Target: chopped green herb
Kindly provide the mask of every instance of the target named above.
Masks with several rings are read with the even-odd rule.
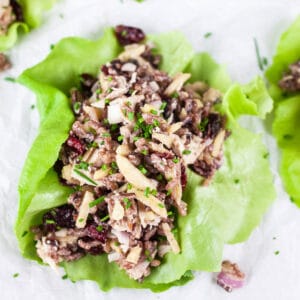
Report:
[[[153,122],[154,126],[159,127],[160,126],[160,122],[158,120],[154,119]]]
[[[21,237],[25,237],[28,233],[28,231],[25,231],[23,232]]]
[[[173,160],[174,163],[178,163],[179,162],[179,158],[177,157],[176,156]]]
[[[144,149],[140,152],[144,155],[148,155],[148,150],[146,149]]]
[[[149,195],[151,191],[149,187],[146,187],[145,192],[144,190],[144,195],[147,197],[149,197]]]
[[[96,130],[94,128],[90,127],[88,129],[89,132],[95,135],[97,134]]]
[[[165,107],[166,109],[167,103],[168,102],[162,102],[161,107],[160,105],[160,110],[164,111]]]
[[[121,36],[124,37],[127,35],[127,31],[125,30],[124,29],[121,33]]]
[[[78,175],[80,176],[93,185],[97,186],[97,183],[90,178],[86,175],[78,170],[79,169],[74,168],[74,172]]]
[[[6,81],[15,83],[16,81],[16,79],[12,77],[5,77],[4,80]]]
[[[105,143],[106,142],[102,141],[101,140],[100,145],[104,145]]]
[[[129,101],[128,102],[127,100],[126,105],[130,107],[132,106],[132,103]]]
[[[289,134],[286,134],[282,137],[286,140],[290,140],[293,139],[293,136]]]
[[[150,110],[151,114],[156,115],[159,113],[155,110],[153,109]]]
[[[117,241],[115,241],[114,244],[116,246],[120,246],[120,243]]]
[[[172,192],[171,190],[167,190],[167,191],[166,195],[169,196],[173,193]]]
[[[134,112],[128,112],[127,116],[130,121],[134,120]]]
[[[14,275],[13,273],[13,278],[17,278],[19,275],[19,273],[15,273]]]
[[[143,165],[139,165],[138,168],[141,172],[141,173],[145,175],[146,173],[147,175],[147,170]]]
[[[46,222],[46,224],[55,224],[55,221],[50,219],[47,219]]]
[[[61,277],[64,281],[65,280],[68,278],[68,275],[66,274]]]
[[[208,37],[212,36],[212,32],[207,32],[206,34],[205,32],[204,38],[210,38]]]
[[[157,190],[153,189],[152,188],[151,193],[154,197],[155,196],[157,195]]]
[[[52,44],[50,46],[50,50],[53,50],[55,46],[56,45]]]
[[[112,81],[112,76],[110,76],[106,79],[110,82]]]
[[[269,157],[269,153],[268,152],[264,154],[263,157],[264,159],[265,157],[265,159]]]
[[[35,107],[35,105],[33,104],[29,107],[33,110]]]
[[[178,229],[176,228],[174,228],[170,231],[174,234],[177,234],[178,233]]]
[[[96,227],[96,229],[99,233],[100,232],[103,230],[103,226],[100,225]]]
[[[88,144],[88,148],[97,148],[98,146],[99,145],[95,142],[90,143]]]
[[[209,118],[204,118],[200,123],[198,126],[198,127],[200,131],[204,131],[205,130],[209,120],[207,119]]]
[[[108,166],[106,164],[102,164],[101,169],[102,170],[104,171],[108,169]]]
[[[91,208],[101,203],[105,200],[105,196],[102,196],[93,201],[89,203],[89,207]]]
[[[135,142],[139,140],[141,138],[139,137],[134,137],[133,140]]]
[[[99,88],[94,92],[98,95],[102,93],[102,89],[100,88]]]
[[[105,103],[106,105],[110,104],[110,99],[105,99]]]
[[[235,179],[234,182],[236,184],[240,182],[240,180],[239,179]]]
[[[189,155],[191,152],[191,150],[186,149],[184,150],[183,150],[182,154],[185,155]]]
[[[76,170],[77,169],[88,170],[89,165],[90,164],[84,161],[79,162],[81,163],[75,165]]]
[[[261,57],[259,48],[258,43],[256,38],[253,38],[254,42],[255,49],[256,55],[257,60],[258,64],[260,70],[263,71],[265,66],[267,65],[267,59]]]
[[[174,92],[171,96],[172,98],[176,98],[176,100],[179,96],[178,92]]]
[[[164,204],[160,203],[158,205],[160,208],[164,208],[165,207]]]
[[[114,170],[118,170],[118,166],[116,162],[112,162],[111,165],[111,166]]]
[[[158,181],[162,181],[163,179],[163,178],[162,174],[160,174],[156,176],[156,178]]]
[[[169,216],[173,216],[173,213],[174,212],[170,211],[166,214]]]
[[[81,217],[78,221],[81,223],[84,221],[83,217],[82,219]]]
[[[147,261],[151,261],[150,262],[154,259],[152,259],[150,251],[147,249],[146,248],[145,253],[144,251]]]
[[[281,252],[277,250],[277,251],[274,252],[275,255],[277,255]]]
[[[122,142],[124,140],[124,136],[123,135],[119,135],[121,136],[118,136],[117,140],[120,142]]]
[[[125,204],[126,209],[129,209],[131,207],[132,203],[130,200],[131,199],[128,199],[127,197],[123,199],[123,200]]]
[[[112,88],[108,88],[110,89],[106,90],[110,93],[112,92]]]
[[[107,215],[101,219],[99,220],[102,222],[103,222],[109,219],[110,218],[109,215]]]
[[[131,188],[133,187],[131,183],[128,183],[127,186],[127,190],[133,189]]]
[[[102,134],[102,137],[111,137],[111,134],[107,132],[106,132]]]
[[[107,118],[103,119],[103,121],[104,125],[108,125],[109,123],[108,119]]]

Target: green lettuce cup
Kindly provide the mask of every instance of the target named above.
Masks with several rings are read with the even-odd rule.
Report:
[[[300,207],[300,189],[299,185],[300,179],[300,144],[299,140],[300,118],[300,91],[291,92],[283,90],[280,86],[280,81],[289,70],[289,66],[300,60],[300,17],[298,17],[288,29],[281,35],[272,64],[266,71],[266,76],[270,84],[270,92],[275,101],[275,113],[273,125],[273,133],[276,139],[281,152],[280,173],[284,186],[290,197],[291,201]]]
[[[188,205],[188,215],[184,217],[178,216],[177,227],[181,250],[180,254],[169,253],[164,258],[161,265],[154,270],[141,284],[131,279],[113,263],[108,263],[106,255],[93,256],[88,255],[76,261],[61,263],[71,281],[86,280],[94,280],[102,290],[107,291],[115,287],[130,288],[148,288],[155,292],[160,292],[176,285],[183,285],[193,278],[193,271],[207,271],[212,272],[220,270],[224,245],[245,241],[260,222],[262,217],[274,200],[276,196],[266,148],[262,142],[261,136],[248,131],[239,124],[238,118],[243,115],[250,115],[264,118],[272,109],[273,103],[261,78],[256,78],[247,85],[232,83],[224,67],[218,64],[206,53],[195,53],[192,47],[183,35],[177,31],[148,37],[155,45],[156,52],[164,57],[160,68],[171,74],[184,71],[191,74],[191,82],[200,80],[219,90],[224,94],[222,103],[218,109],[227,116],[227,124],[231,134],[225,143],[224,164],[217,172],[209,186],[201,186],[202,178],[192,171],[188,171],[188,180],[183,199]],[[18,82],[30,88],[37,95],[37,105],[40,115],[40,128],[26,160],[19,183],[19,209],[15,230],[21,253],[25,258],[42,262],[37,255],[30,227],[40,223],[43,213],[50,209],[66,203],[66,199],[73,189],[60,184],[53,166],[57,159],[61,146],[67,139],[74,117],[69,100],[69,90],[79,84],[81,73],[97,75],[100,65],[117,57],[122,50],[117,41],[113,29],[107,29],[99,40],[94,41],[73,37],[64,39],[57,44],[45,60],[26,71],[18,78]]]
[[[41,22],[43,13],[47,10],[51,8],[56,1],[57,0],[45,0],[41,1],[37,0],[17,0],[18,3],[21,7],[24,19],[24,22],[15,22],[10,25],[6,34],[0,36],[0,51],[5,51],[13,47],[17,40],[19,35],[23,33],[28,33],[30,30],[39,26]]]

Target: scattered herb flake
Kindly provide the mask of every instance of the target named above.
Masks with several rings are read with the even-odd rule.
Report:
[[[103,132],[102,137],[111,137],[111,134],[107,132],[105,133],[104,134]]]
[[[68,275],[66,274],[61,277],[64,281],[65,280],[68,278]]]
[[[151,114],[155,115],[159,114],[158,113],[156,110],[152,109],[150,111]]]
[[[134,112],[128,112],[127,114],[127,118],[131,121],[135,120],[134,119]]]
[[[208,38],[212,36],[212,32],[208,32],[204,34],[204,38]]]
[[[78,170],[74,168],[74,172],[78,175],[83,178],[87,181],[93,185],[97,186],[97,183],[90,178],[86,175]]]
[[[101,203],[105,200],[105,196],[102,196],[89,203],[89,207],[91,208]]]
[[[13,77],[5,77],[4,80],[6,81],[15,83],[16,81],[17,80]]]
[[[28,233],[28,231],[25,231],[23,232],[21,237],[25,237]]]
[[[142,151],[141,149],[141,153],[144,155],[148,155],[148,150],[147,149],[143,149]]]
[[[185,155],[189,155],[191,152],[191,150],[186,149],[184,150],[183,150],[182,154]]]
[[[110,218],[109,215],[107,215],[99,220],[102,222],[104,222]]]
[[[275,255],[279,255],[280,251],[279,252],[278,250],[274,252]]]
[[[79,162],[81,163],[75,165],[75,168],[78,169],[84,170],[88,170],[89,165],[90,164],[84,161]]]
[[[15,273],[14,275],[13,273],[13,278],[17,278],[19,275],[19,273]]]
[[[200,123],[198,126],[199,130],[203,132],[205,130],[208,123],[208,118],[204,118]]]
[[[122,142],[124,138],[124,137],[125,136],[122,135],[118,136],[117,140],[120,142]]]
[[[151,191],[149,187],[146,187],[145,192],[144,190],[144,195],[147,197],[149,197],[149,195]]]
[[[99,233],[100,232],[103,230],[103,226],[99,225],[96,227],[96,229]]]
[[[127,186],[127,190],[133,189],[131,188],[133,187],[131,183],[128,183]]]
[[[55,224],[55,221],[50,219],[47,219],[46,222],[46,224]]]
[[[179,161],[179,159],[180,158],[177,157],[173,158],[173,162],[176,163],[180,162]]]
[[[126,209],[129,209],[131,207],[132,203],[129,198],[125,197],[123,200],[125,204]]]
[[[240,180],[239,179],[235,179],[234,182],[236,184],[240,182]]]
[[[165,208],[164,204],[160,203],[157,205],[161,208]]]
[[[146,173],[147,175],[147,170],[143,165],[139,165],[138,168],[141,172],[141,173],[145,175]]]
[[[164,101],[164,103],[163,101],[160,107],[160,110],[164,111],[165,107],[166,109],[167,104],[168,103]]]
[[[255,49],[257,61],[258,65],[260,70],[263,71],[265,66],[266,66],[267,62],[267,59],[266,58],[262,58],[260,52],[258,43],[256,38],[253,38],[254,42]]]

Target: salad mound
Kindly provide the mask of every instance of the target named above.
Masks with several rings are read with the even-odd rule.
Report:
[[[140,31],[124,28],[116,32],[110,29],[106,30],[102,38],[94,42],[79,38],[68,38],[59,42],[44,61],[23,73],[18,80],[32,89],[37,95],[41,123],[38,135],[28,155],[19,183],[20,200],[18,216],[15,229],[21,252],[27,258],[42,262],[33,240],[37,239],[40,255],[53,259],[47,263],[62,265],[72,281],[87,279],[96,281],[101,289],[108,290],[115,287],[134,288],[148,288],[157,292],[186,283],[193,278],[192,271],[220,271],[224,244],[240,242],[247,239],[275,197],[274,187],[266,150],[259,136],[241,127],[237,120],[241,115],[248,114],[263,118],[272,108],[272,101],[259,77],[246,85],[232,84],[223,67],[219,65],[206,53],[195,54],[191,46],[179,32],[144,37]],[[120,45],[117,38],[119,33],[127,42]],[[74,247],[65,252],[64,246],[69,243]],[[68,254],[81,258],[68,261]],[[159,249],[168,250],[159,257]],[[48,237],[54,241],[46,242]]]
[[[164,72],[157,69],[160,57],[153,55],[150,46],[146,44],[130,44],[133,34],[129,34],[131,40],[126,42],[125,51],[119,54],[118,58],[102,66],[97,79],[87,73],[81,76],[81,89],[71,89],[72,106],[76,120],[73,124],[68,138],[61,148],[59,158],[54,167],[64,184],[72,187],[77,190],[68,197],[68,204],[51,210],[43,215],[43,225],[34,228],[37,252],[44,262],[54,266],[60,262],[77,260],[86,254],[99,255],[107,252],[109,262],[115,261],[132,279],[141,280],[150,274],[150,267],[158,267],[166,253],[171,252],[178,254],[180,250],[179,243],[176,239],[176,214],[187,216],[187,205],[181,198],[187,182],[187,166],[191,168],[205,179],[204,183],[208,185],[217,169],[221,166],[223,155],[223,144],[228,132],[225,128],[225,118],[214,109],[215,104],[221,102],[221,93],[200,81],[185,85],[186,80],[190,78],[190,73],[178,73],[172,78]],[[122,26],[126,33],[121,35],[122,43],[130,31],[143,33],[140,30]]]

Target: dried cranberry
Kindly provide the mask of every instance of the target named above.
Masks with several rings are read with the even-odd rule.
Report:
[[[120,44],[124,46],[127,45],[135,43],[138,43],[145,39],[145,35],[143,31],[141,29],[134,27],[122,25],[118,25],[117,27],[116,25],[115,32],[116,36]]]
[[[181,184],[183,189],[185,188],[187,183],[187,179],[186,168],[184,164],[181,164]]]
[[[85,250],[86,252],[92,255],[98,255],[102,253],[103,253],[102,247],[100,246],[96,246],[98,247],[93,247],[88,250]]]
[[[12,7],[14,13],[16,17],[16,20],[21,22],[24,21],[23,13],[22,8],[19,3],[15,0],[10,0],[10,4]]]
[[[70,205],[64,205],[62,206],[54,209],[44,214],[43,219],[43,227],[46,232],[52,232],[58,229],[57,228],[57,227],[66,228],[74,228],[75,226],[75,220],[74,216],[75,212],[74,208]]]
[[[77,153],[81,155],[85,150],[85,147],[83,143],[77,138],[73,136],[69,136],[69,137],[66,143],[67,145],[68,146],[76,150]]]
[[[101,67],[101,71],[105,74],[103,75],[107,75],[105,76],[109,75],[109,70],[108,66],[104,65]]]
[[[206,162],[202,160],[198,160],[191,166],[194,171],[200,175],[206,178],[207,178],[213,175],[215,169],[214,169],[213,165],[210,165]]]
[[[209,137],[213,139],[219,132],[220,130],[223,126],[224,122],[224,118],[220,115],[215,113],[210,113],[207,118],[207,124],[204,131],[204,135],[205,137]]]
[[[87,226],[87,233],[89,237],[99,241],[102,243],[105,243],[107,239],[107,231],[104,229],[103,229],[100,231],[97,230],[96,226],[92,225],[91,224],[88,228]]]

